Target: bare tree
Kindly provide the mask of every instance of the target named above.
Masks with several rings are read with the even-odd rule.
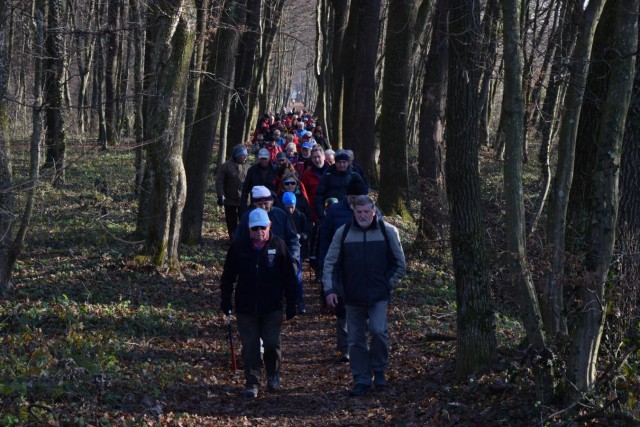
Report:
[[[454,0],[449,3],[449,73],[446,118],[447,125],[446,136],[446,182],[450,213],[451,247],[456,286],[457,318],[457,339],[456,370],[458,375],[465,375],[479,369],[486,369],[495,360],[496,354],[495,322],[487,276],[483,236],[484,230],[481,211],[480,179],[478,165],[478,89],[481,59],[478,41],[480,4],[478,0]]]
[[[178,251],[182,216],[186,195],[186,180],[182,157],[184,130],[183,106],[185,101],[190,59],[194,48],[196,13],[194,0],[162,0],[149,5],[145,67],[146,72],[144,110],[147,163],[138,214],[138,232],[146,238],[145,248],[157,268],[180,271]]]

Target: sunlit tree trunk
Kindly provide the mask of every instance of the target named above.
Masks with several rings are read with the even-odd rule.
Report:
[[[196,17],[194,0],[155,1],[150,7],[147,30],[145,97],[144,102],[145,132],[147,163],[145,174],[144,190],[141,194],[138,229],[145,237],[145,247],[153,262],[158,268],[180,271],[178,252],[182,214],[186,196],[186,180],[182,157],[184,130],[184,117],[183,110],[188,82],[189,64],[194,46]],[[146,224],[146,228],[140,229],[141,222]]]
[[[331,109],[331,122],[333,127],[327,130],[334,147],[343,147],[343,135],[344,83],[344,73],[347,72],[344,66],[343,55],[343,47],[349,15],[351,0],[330,0],[333,13],[333,20],[332,25],[334,29],[332,34],[331,65],[331,82],[332,86]]]
[[[143,23],[143,17],[139,0],[129,0],[131,21],[133,27],[132,31],[134,54],[133,79],[133,105],[135,148],[135,171],[134,194],[139,195],[141,190],[144,176],[144,130],[143,107],[144,54],[145,34]]]
[[[107,26],[104,45],[105,69],[105,105],[104,109],[105,113],[106,145],[105,149],[117,144],[116,138],[116,86],[118,63],[118,45],[119,41],[118,32],[118,24],[120,0],[109,0],[107,4]]]
[[[478,99],[477,95],[481,64],[480,51],[475,35],[479,30],[480,4],[478,0],[454,0],[449,3],[449,72],[446,119],[447,123],[446,146],[447,153],[446,168],[446,182],[450,213],[451,246],[456,286],[457,318],[457,339],[456,370],[459,377],[478,370],[488,368],[496,356],[495,322],[486,267],[484,243],[483,238],[484,226],[482,221],[480,179],[478,165]]]

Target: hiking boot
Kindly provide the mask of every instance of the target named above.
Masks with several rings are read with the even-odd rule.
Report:
[[[381,372],[374,372],[374,384],[376,388],[383,388],[387,387],[388,384],[383,371],[379,371]]]
[[[349,396],[355,397],[356,396],[361,396],[368,392],[370,390],[371,386],[367,384],[363,384],[357,383],[349,392]]]
[[[350,360],[348,352],[337,351],[336,354],[336,356],[337,362],[342,363],[346,363]]]
[[[277,374],[272,376],[268,377],[267,382],[267,387],[269,391],[273,391],[277,390],[280,386],[280,379],[278,375]]]
[[[242,393],[245,397],[256,398],[258,395],[258,385],[254,384],[251,384],[246,386]]]

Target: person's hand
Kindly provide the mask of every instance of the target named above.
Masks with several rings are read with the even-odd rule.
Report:
[[[223,206],[224,202],[224,196],[222,195],[220,196],[218,196],[217,201],[217,205],[219,206]]]
[[[296,311],[296,306],[293,304],[288,304],[286,308],[286,319],[289,320],[290,320],[295,317],[297,310]]]
[[[333,293],[328,295],[327,294],[326,299],[327,305],[333,308],[334,308],[337,306],[338,302],[338,298],[337,294]]]

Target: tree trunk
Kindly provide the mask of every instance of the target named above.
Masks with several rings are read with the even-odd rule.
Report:
[[[334,147],[343,147],[344,91],[344,76],[345,72],[350,72],[344,67],[343,56],[343,45],[346,33],[347,23],[350,22],[349,13],[351,0],[330,0],[333,12],[333,37],[330,62],[332,66],[331,74],[332,94],[331,122],[333,127],[325,129]]]
[[[483,239],[484,227],[482,221],[480,179],[478,165],[478,115],[477,94],[481,61],[479,57],[480,49],[473,35],[480,31],[479,24],[480,5],[478,0],[454,0],[450,3],[449,16],[449,72],[446,119],[447,125],[446,147],[447,151],[446,170],[446,181],[451,221],[451,246],[456,286],[457,318],[457,340],[456,371],[460,377],[480,369],[487,369],[496,357],[495,323],[485,262],[485,252]]]
[[[636,236],[640,236],[640,174],[637,173],[637,167],[640,163],[640,62],[636,60],[636,71],[632,96],[625,126],[625,132],[623,140],[623,155],[621,163],[619,221],[618,226],[619,231],[624,231]]]
[[[150,142],[146,147],[148,168],[145,175],[144,190],[141,195],[139,216],[147,219],[145,250],[151,255],[153,264],[162,269],[180,271],[178,252],[182,214],[186,196],[186,180],[182,157],[184,130],[184,116],[181,112],[185,101],[190,59],[194,47],[196,15],[194,0],[164,0],[150,4],[150,15],[148,21],[146,59],[145,69],[146,73],[144,106],[145,128],[145,140]]]
[[[1,208],[0,213],[0,247],[0,296],[6,297],[11,287],[11,277],[25,237],[32,214],[39,177],[40,159],[40,148],[42,129],[41,109],[42,105],[42,59],[44,55],[44,0],[36,1],[34,12],[34,34],[33,48],[34,66],[33,81],[34,87],[32,110],[32,133],[30,147],[30,158],[29,179],[23,186],[14,186],[12,173],[12,160],[9,142],[7,137],[10,125],[7,113],[8,108],[6,95],[10,63],[5,56],[10,50],[5,48],[2,43],[9,40],[3,32],[9,31],[7,27],[0,28],[0,204]],[[20,218],[18,231],[13,235],[12,230],[16,220],[17,214],[14,210],[15,191],[26,188],[27,195],[24,209]],[[0,2],[0,22],[7,22],[10,11],[8,2]]]
[[[399,215],[405,218],[410,218],[408,207],[409,194],[408,159],[408,103],[413,59],[411,55],[413,51],[414,29],[417,10],[416,0],[391,0],[389,4],[384,60],[384,72],[381,116],[380,119],[383,124],[380,129],[380,175],[388,179],[380,179],[380,192],[377,203],[386,215]],[[369,142],[365,139],[362,143]]]
[[[543,312],[546,329],[552,338],[568,334],[564,309],[563,284],[566,220],[569,192],[573,178],[577,127],[579,122],[595,29],[603,7],[604,0],[590,0],[580,19],[576,45],[571,59],[570,74],[564,106],[564,114],[560,125],[558,159],[557,168],[549,203],[546,236],[551,258],[551,272],[545,283],[543,298]]]
[[[344,33],[341,54],[342,78],[342,91],[340,95],[342,112],[340,125],[341,129],[339,139],[334,139],[338,144],[337,148],[347,147],[353,149],[355,143],[357,128],[355,104],[356,92],[355,86],[356,72],[356,55],[359,21],[360,17],[359,10],[359,0],[352,0],[350,10],[348,14],[348,23]]]
[[[45,53],[46,57],[44,73],[45,79],[45,94],[46,136],[45,140],[46,156],[44,168],[52,170],[52,181],[55,187],[60,187],[64,185],[65,169],[65,153],[66,145],[63,112],[63,104],[62,81],[65,63],[63,34],[59,30],[61,26],[61,11],[62,7],[61,0],[49,0],[47,18],[47,32],[45,40]]]
[[[105,113],[106,144],[104,148],[108,148],[117,144],[116,129],[116,93],[118,47],[119,40],[118,33],[118,24],[120,0],[109,0],[107,4],[107,20],[106,39],[104,43],[105,49],[104,55],[105,59],[105,105],[104,109]]]
[[[542,320],[537,296],[526,257],[525,221],[522,178],[523,174],[524,146],[522,142],[525,138],[524,121],[524,104],[522,84],[522,57],[520,37],[519,0],[502,0],[502,7],[504,22],[503,36],[504,40],[504,63],[505,67],[503,107],[505,142],[504,179],[505,193],[507,259],[513,282],[520,297],[520,312],[523,319],[530,348],[537,354],[542,354],[546,346]],[[552,388],[550,366],[545,359],[533,366],[537,378],[543,381],[536,381],[537,397],[541,400],[550,397]]]
[[[195,49],[190,68],[189,85],[187,91],[187,98],[185,122],[184,153],[188,153],[199,97],[200,86],[202,79],[203,63],[205,46],[206,46],[208,24],[210,15],[209,12],[209,0],[196,0],[197,16],[197,32]],[[224,3],[220,6],[224,8]]]
[[[134,92],[133,99],[134,132],[135,138],[135,171],[134,194],[138,197],[142,188],[144,176],[144,163],[143,159],[144,149],[144,130],[143,97],[144,63],[144,55],[145,35],[144,26],[142,21],[143,17],[139,0],[129,0],[130,4],[130,8],[131,20],[133,28],[132,35],[133,39],[134,53],[133,88]]]
[[[446,88],[448,73],[448,23],[447,8],[444,0],[438,0],[436,4],[433,19],[430,49],[426,61],[426,68],[422,91],[422,102],[420,108],[418,148],[418,173],[420,181],[420,216],[418,228],[420,234],[423,238],[436,239],[443,237],[441,231],[442,224],[441,220],[442,216],[439,212],[443,209],[444,179],[444,152],[443,129],[444,124]]]
[[[259,27],[260,19],[260,0],[246,0],[246,8],[241,7],[241,12],[246,9],[246,14],[240,13],[238,22],[245,22],[245,29],[241,36],[239,47],[235,62],[235,80],[234,87],[235,93],[231,100],[229,116],[228,143],[231,146],[243,143],[247,133],[245,129],[245,122],[247,117],[248,107],[249,93],[255,60],[255,53],[258,46]]]
[[[588,237],[581,247],[586,247],[586,275],[584,283],[578,286],[578,304],[571,319],[571,343],[567,367],[568,380],[581,392],[591,391],[596,380],[597,359],[607,306],[605,286],[609,280],[609,268],[613,257],[619,197],[618,182],[623,132],[632,90],[638,39],[638,10],[639,0],[608,0],[595,36],[592,60],[588,81],[589,98],[585,100],[583,122],[598,122],[595,127],[585,127],[586,131],[597,130],[596,139],[582,138],[579,145],[581,151],[586,154],[593,153],[594,161],[588,163],[583,159],[576,163],[576,176],[581,175],[585,178],[580,183],[574,179],[574,185],[580,185],[576,192],[572,186],[571,198],[583,199],[583,203],[577,202],[581,212],[575,225],[582,228]]]
[[[223,104],[228,93],[227,88],[231,86],[234,66],[234,53],[237,48],[239,36],[233,25],[242,6],[238,2],[230,0],[221,15],[220,25],[210,45],[207,66],[207,75],[200,86],[201,90],[192,133],[192,140],[185,158],[187,185],[187,196],[183,216],[182,242],[193,245],[201,242],[206,190],[217,126]]]
[[[376,83],[375,72],[378,49],[380,22],[381,0],[354,0],[353,4],[357,6],[359,15],[357,31],[357,39],[355,55],[351,54],[355,57],[354,82],[355,96],[347,101],[353,104],[355,109],[354,120],[349,127],[356,133],[351,142],[345,137],[345,144],[349,143],[346,147],[353,149],[356,161],[362,166],[369,181],[373,184],[378,183],[375,159],[375,149],[376,99]],[[404,132],[406,136],[406,116],[403,121],[405,125]],[[407,88],[399,89],[407,93]],[[407,47],[409,52],[411,48],[410,43]],[[406,104],[406,98],[401,100]],[[410,82],[407,78],[405,85]],[[401,174],[401,170],[394,171]],[[409,30],[414,26],[410,25]]]
[[[324,124],[326,129],[330,127],[329,106],[330,79],[329,70],[330,39],[328,31],[329,25],[329,9],[328,0],[318,0],[316,8],[316,27],[315,62],[314,67],[318,90],[318,95],[315,110],[319,122]]]

